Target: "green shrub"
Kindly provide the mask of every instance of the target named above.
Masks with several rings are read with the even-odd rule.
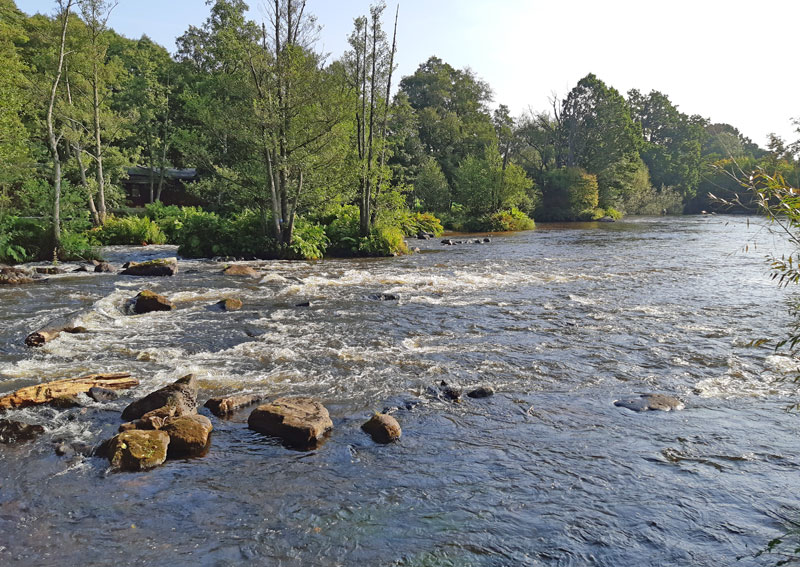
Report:
[[[0,223],[0,261],[9,262],[24,262],[38,260],[52,259],[53,243],[52,226],[49,221],[41,219],[32,219],[10,216]]]
[[[15,226],[19,221],[18,217],[8,216],[0,219],[0,262],[5,263],[19,263],[24,262],[29,259],[28,252],[19,242],[19,233]]]
[[[292,234],[292,241],[289,247],[295,258],[300,259],[312,260],[321,259],[324,255],[328,245],[329,241],[324,227],[307,221],[303,218],[297,217],[295,221],[294,228]]]
[[[89,233],[91,238],[99,244],[108,245],[165,244],[166,237],[158,225],[146,217],[138,217],[134,216],[120,218],[109,216],[103,226],[93,229]]]
[[[530,230],[535,227],[534,221],[523,212],[513,206],[510,210],[504,210],[476,219],[472,219],[467,222],[466,227],[469,231],[478,232],[504,232]]]
[[[166,236],[167,242],[172,243],[176,243],[177,235],[183,225],[189,217],[203,213],[202,209],[198,207],[181,207],[174,205],[164,205],[161,201],[145,205],[146,215],[155,222]]]
[[[96,248],[91,245],[88,237],[85,232],[80,232],[62,231],[61,236],[61,245],[59,251],[59,259],[66,261],[99,259],[101,258]]]
[[[402,232],[398,227],[387,225],[378,225],[373,228],[368,237],[359,239],[358,251],[360,255],[373,256],[392,256],[406,254],[409,252]]]
[[[400,219],[400,227],[403,233],[407,236],[415,236],[421,232],[431,233],[435,236],[439,236],[443,233],[444,229],[441,222],[437,217],[430,213],[418,213],[409,213]]]
[[[335,256],[353,256],[359,254],[359,247],[360,215],[358,207],[351,205],[340,205],[329,210],[325,216],[319,219],[325,226],[325,232],[329,242],[328,251]]]
[[[187,219],[176,233],[176,242],[179,246],[178,254],[187,258],[210,257],[230,254],[233,229],[230,222],[213,213],[207,212],[202,212]]]
[[[582,221],[596,221],[602,218],[609,217],[618,220],[623,217],[622,213],[613,208],[609,207],[608,209],[598,208],[586,209],[577,214],[577,220]]]

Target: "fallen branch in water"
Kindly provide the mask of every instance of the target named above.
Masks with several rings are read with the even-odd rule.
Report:
[[[49,403],[58,398],[73,397],[86,392],[91,388],[96,386],[115,390],[131,388],[138,385],[139,381],[130,377],[130,373],[110,373],[108,374],[95,374],[79,377],[60,380],[23,388],[0,398],[0,411]]]

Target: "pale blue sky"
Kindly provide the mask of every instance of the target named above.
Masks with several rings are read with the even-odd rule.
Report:
[[[682,111],[733,124],[762,146],[771,130],[792,140],[797,137],[789,120],[800,115],[800,78],[796,70],[796,28],[800,19],[800,1],[792,0],[530,0],[401,0],[398,36],[398,75],[407,75],[432,54],[457,67],[469,66],[494,88],[495,102],[508,104],[517,115],[526,109],[542,110],[549,107],[549,98],[556,94],[560,99],[585,75],[591,71],[623,93],[633,87],[645,92],[654,89],[665,92]],[[144,33],[173,51],[175,39],[191,24],[200,26],[209,12],[204,0],[121,0],[109,23],[120,33],[135,39]],[[308,0],[308,6],[323,26],[319,47],[336,58],[344,51],[354,18],[368,11],[369,0]],[[22,11],[51,13],[56,3],[51,0],[16,0]],[[397,0],[387,0],[386,26],[389,30]],[[261,19],[260,0],[249,2],[253,19]]]

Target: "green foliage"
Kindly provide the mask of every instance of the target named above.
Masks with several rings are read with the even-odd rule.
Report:
[[[61,235],[59,254],[59,259],[66,261],[100,259],[101,257],[98,251],[91,243],[88,236],[85,231],[76,232],[64,230]]]
[[[435,236],[439,236],[443,233],[444,229],[439,219],[431,213],[406,213],[400,221],[400,228],[405,236],[416,236],[421,232],[430,233]]]
[[[549,172],[545,179],[545,183],[542,192],[542,199],[541,208],[537,210],[536,217],[542,220],[556,221],[573,220],[579,219],[582,211],[593,210],[598,207],[599,197],[597,177],[577,168],[562,168]]]
[[[533,203],[530,191],[533,187],[533,183],[527,176],[524,170],[512,163],[505,163],[496,145],[492,143],[484,152],[483,159],[470,155],[459,166],[455,174],[456,195],[458,202],[465,206],[470,216],[478,217],[514,207],[522,207],[530,209]]]
[[[450,206],[451,197],[449,184],[439,165],[435,159],[428,157],[423,162],[421,166],[414,182],[414,189],[416,197],[421,200],[425,207],[436,212],[447,211]]]
[[[378,224],[371,231],[369,236],[359,240],[358,249],[360,255],[369,256],[395,256],[409,253],[402,231],[397,227]]]
[[[475,232],[502,232],[530,230],[536,227],[533,220],[524,213],[515,207],[510,208],[512,209],[499,211],[498,212],[486,215],[478,219],[472,219],[466,223],[467,230]]]
[[[329,243],[324,227],[320,225],[309,222],[302,218],[297,218],[292,235],[292,241],[289,247],[295,257],[299,259],[317,260],[323,257]]]
[[[146,215],[155,222],[164,234],[168,243],[175,243],[179,232],[188,218],[195,215],[202,214],[203,210],[198,207],[181,207],[174,205],[165,205],[160,201],[145,205]]]
[[[93,240],[102,245],[127,245],[150,244],[163,244],[168,240],[158,225],[149,218],[132,216],[119,218],[110,215],[103,226],[93,229],[90,233]]]

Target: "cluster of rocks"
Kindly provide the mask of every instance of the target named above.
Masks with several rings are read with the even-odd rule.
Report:
[[[664,411],[677,411],[685,408],[684,403],[678,398],[661,394],[641,394],[643,395],[618,400],[614,401],[614,405],[618,407],[623,407],[630,410],[638,412],[651,411],[657,410]]]
[[[449,239],[445,239],[441,240],[441,244],[450,246],[454,245],[469,244],[480,244],[487,243],[491,242],[491,238],[485,237],[483,239],[479,238],[460,240]]]
[[[436,236],[432,233],[423,231],[421,231],[417,233],[416,238],[420,240],[429,240],[434,238]]]
[[[38,282],[47,281],[41,278],[36,272],[14,267],[4,266],[0,266],[0,285],[20,285]]]

